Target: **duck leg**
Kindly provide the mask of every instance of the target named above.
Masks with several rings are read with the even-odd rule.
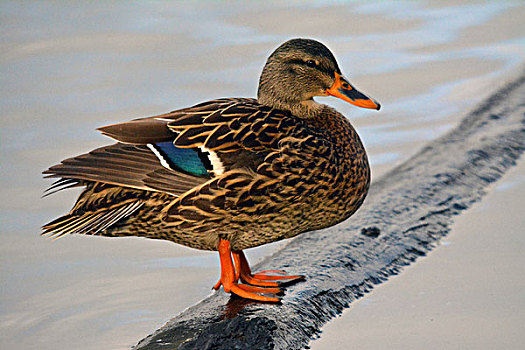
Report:
[[[242,282],[257,286],[266,287],[276,287],[297,282],[305,279],[305,277],[301,275],[287,275],[285,271],[279,270],[266,270],[254,274],[252,273],[248,262],[242,250],[237,251],[233,251],[232,254],[237,270],[238,277]],[[268,275],[271,273],[275,273],[279,275]]]
[[[280,302],[279,298],[263,296],[255,293],[270,293],[275,294],[283,292],[280,288],[262,288],[265,286],[256,286],[239,284],[238,281],[242,273],[236,271],[232,259],[232,253],[229,241],[220,239],[218,247],[221,267],[221,278],[213,288],[217,289],[222,285],[226,293],[232,293],[244,298],[260,301],[269,302]]]

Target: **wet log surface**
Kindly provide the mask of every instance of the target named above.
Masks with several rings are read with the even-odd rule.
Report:
[[[385,281],[434,247],[437,241],[448,233],[454,217],[482,198],[489,185],[499,179],[517,160],[525,149],[525,73],[521,72],[521,76],[507,84],[467,115],[455,129],[429,144],[413,157],[375,182],[363,207],[347,221],[330,229],[304,234],[292,240],[282,249],[256,266],[253,270],[270,269],[283,269],[290,273],[301,273],[307,275],[307,280],[287,288],[282,305],[274,305],[251,302],[219,292],[184,311],[154,333],[139,342],[135,349],[304,349],[321,327],[357,299],[372,290],[373,286]]]

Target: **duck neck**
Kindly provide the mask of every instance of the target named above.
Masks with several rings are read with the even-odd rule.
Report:
[[[316,102],[312,99],[301,101],[295,100],[291,101],[289,100],[265,98],[263,94],[263,96],[258,95],[258,102],[266,106],[277,109],[290,112],[293,115],[300,118],[309,119],[315,118],[323,109],[323,105]]]

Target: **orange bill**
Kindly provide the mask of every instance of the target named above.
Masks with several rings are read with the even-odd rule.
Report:
[[[335,81],[333,85],[328,89],[326,91],[327,94],[339,98],[343,100],[359,107],[380,110],[380,104],[374,100],[368,97],[354,88],[345,78],[336,72],[335,75]]]

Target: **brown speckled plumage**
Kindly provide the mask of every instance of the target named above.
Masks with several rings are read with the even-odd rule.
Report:
[[[102,133],[116,139],[116,143],[64,161],[44,172],[49,177],[60,178],[51,189],[56,190],[77,186],[86,186],[70,213],[44,226],[45,234],[56,236],[72,233],[108,236],[135,236],[168,240],[198,249],[217,250],[220,240],[229,241],[233,252],[291,237],[304,232],[331,226],[346,219],[358,209],[367,194],[370,180],[370,171],[365,150],[356,132],[345,117],[330,107],[315,103],[311,97],[331,94],[363,107],[379,109],[379,105],[358,92],[342,77],[334,57],[326,47],[312,40],[294,39],[284,44],[270,56],[261,76],[258,99],[240,98],[217,99],[155,117],[145,118],[100,128]],[[182,155],[178,161],[180,149],[193,149],[196,155]]]

